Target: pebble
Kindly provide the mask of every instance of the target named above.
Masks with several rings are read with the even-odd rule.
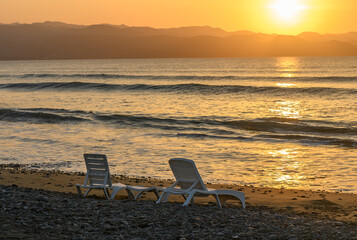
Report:
[[[42,195],[39,196],[35,199],[38,201],[48,202],[48,199]]]
[[[287,238],[287,240],[297,240],[299,239],[295,236],[297,235],[289,235]]]
[[[273,240],[278,239],[278,236],[276,234],[272,234],[267,237],[269,240]]]

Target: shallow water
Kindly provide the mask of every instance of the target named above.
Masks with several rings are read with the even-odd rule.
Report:
[[[26,61],[0,61],[0,159],[2,163],[21,163],[38,164],[42,167],[72,171],[85,171],[82,153],[102,153],[108,155],[112,173],[163,178],[172,178],[167,161],[173,157],[186,157],[195,161],[205,181],[214,182],[248,184],[291,188],[337,190],[357,192],[357,57],[310,58],[235,58],[213,59],[153,59]]]

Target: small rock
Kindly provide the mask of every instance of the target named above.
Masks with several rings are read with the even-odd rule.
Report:
[[[334,225],[338,226],[342,226],[344,224],[342,222],[338,221],[334,223],[336,224]]]
[[[276,234],[272,234],[268,236],[268,239],[270,240],[274,240],[279,239],[277,235]]]
[[[285,239],[290,240],[298,240],[297,236],[293,234],[294,235],[290,235]]]
[[[39,196],[35,199],[38,201],[48,202],[48,198],[47,198],[42,195]]]

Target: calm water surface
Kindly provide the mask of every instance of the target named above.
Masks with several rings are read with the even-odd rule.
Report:
[[[357,192],[357,57],[320,58],[238,58],[216,59],[152,59],[110,60],[22,61],[0,61],[0,163],[24,163],[52,169],[71,171],[85,171],[82,153],[102,153],[108,155],[112,173],[163,178],[172,178],[167,160],[173,157],[186,157],[195,161],[205,181],[210,182],[248,184],[290,188],[336,190]]]

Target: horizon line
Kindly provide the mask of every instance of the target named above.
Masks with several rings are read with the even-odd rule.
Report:
[[[80,24],[70,23],[59,21],[52,21],[49,20],[41,22],[23,23],[18,22],[6,23],[0,23],[0,25],[26,25],[50,23],[57,23],[69,25],[81,26],[85,27],[99,25],[121,26],[132,27],[152,28],[155,29],[177,29],[181,28],[198,27],[209,27],[215,29],[219,29],[228,33],[242,32],[246,31],[255,34],[279,35],[292,36],[297,36],[304,33],[315,33],[320,35],[339,34],[357,33],[357,30],[353,31],[344,32],[336,33],[328,32],[324,33],[312,31],[307,31],[301,32],[297,34],[287,34],[273,33],[257,32],[250,30],[245,30],[247,29],[241,30],[229,31],[225,29],[220,27],[216,27],[208,25],[194,25],[175,27],[165,27],[143,26],[132,26],[124,24],[99,23],[87,24]]]

